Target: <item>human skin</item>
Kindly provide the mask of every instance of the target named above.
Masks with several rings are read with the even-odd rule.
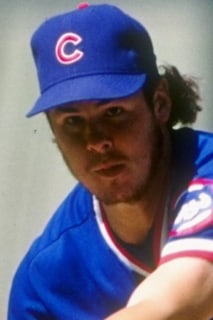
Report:
[[[48,112],[48,117],[58,145],[67,164],[73,175],[89,189],[99,200],[108,205],[124,202],[129,202],[141,200],[148,189],[152,180],[153,176],[155,176],[164,155],[164,137],[162,131],[162,127],[168,116],[169,110],[163,117],[153,110],[147,103],[141,91],[127,98],[114,100],[92,101],[87,101],[69,104],[53,109]]]
[[[138,320],[142,319],[149,320],[208,320],[212,318],[213,312],[213,306],[212,302],[213,292],[213,264],[210,262],[204,259],[193,257],[179,257],[161,265],[137,287],[128,304],[128,308],[121,310],[110,316],[106,320]]]
[[[170,151],[170,144],[167,123],[170,112],[170,99],[168,93],[167,83],[162,79],[153,94],[152,106],[148,105],[142,90],[129,97],[115,100],[93,101],[87,101],[69,104],[50,110],[47,115],[58,146],[66,163],[73,175],[93,193],[102,204],[112,230],[121,239],[129,243],[141,244],[152,226],[155,216],[164,205],[167,185],[166,179],[169,173]]]
[[[170,142],[167,124],[169,117],[171,104],[166,83],[162,81],[154,92],[152,105],[148,105],[144,96],[141,91],[129,97],[115,100],[93,101],[86,101],[69,104],[50,110],[47,115],[57,143],[65,161],[73,175],[93,193],[101,202],[110,226],[113,231],[119,238],[128,243],[141,244],[149,231],[158,212],[162,210],[165,206],[170,167]],[[195,314],[199,320],[208,320],[208,316],[211,312],[210,302],[212,293],[209,284],[213,280],[208,277],[212,272],[212,266],[207,260],[187,258],[181,259],[176,259],[157,268],[138,288],[130,301],[130,307],[111,316],[106,320],[129,319],[164,319],[196,319]],[[195,308],[193,302],[201,288],[203,295],[197,302],[198,308]],[[187,291],[186,300],[182,293]],[[191,285],[186,284],[186,277]],[[206,312],[202,311],[204,306]]]

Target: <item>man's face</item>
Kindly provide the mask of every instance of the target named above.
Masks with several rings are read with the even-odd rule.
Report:
[[[162,137],[161,126],[155,114],[147,104],[141,92],[127,98],[108,101],[92,101],[68,104],[57,109],[50,110],[48,116],[58,145],[67,164],[73,175],[101,201],[107,204],[112,204],[120,202],[128,202],[139,200],[148,187],[150,182],[158,167],[158,162],[162,155]]]

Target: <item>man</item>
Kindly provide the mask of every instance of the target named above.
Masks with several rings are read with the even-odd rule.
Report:
[[[8,316],[8,320],[57,319],[91,320],[100,319],[210,319],[213,314],[213,156],[213,137],[211,133],[198,132],[188,128],[173,130],[173,126],[178,123],[193,123],[199,110],[197,88],[193,80],[183,78],[175,67],[166,67],[161,76],[158,71],[150,37],[143,26],[114,6],[82,4],[77,10],[51,18],[40,26],[32,37],[32,48],[39,79],[41,94],[28,116],[45,112],[59,148],[68,167],[79,183],[58,208],[41,236],[34,242],[15,275],[11,291]]]

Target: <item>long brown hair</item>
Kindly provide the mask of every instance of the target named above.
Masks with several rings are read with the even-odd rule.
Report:
[[[197,117],[197,113],[202,110],[201,106],[199,105],[200,97],[198,84],[196,79],[190,76],[185,75],[181,75],[177,68],[173,66],[169,65],[164,65],[159,68],[160,74],[160,78],[166,78],[168,84],[169,92],[172,103],[172,107],[168,125],[170,128],[178,124],[191,124],[195,122]],[[144,89],[144,93],[148,103],[151,103],[153,94],[159,80],[159,78],[154,80],[152,79],[148,79],[147,85]]]

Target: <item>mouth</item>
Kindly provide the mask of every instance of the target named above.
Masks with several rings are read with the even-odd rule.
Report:
[[[125,167],[125,165],[120,163],[116,164],[110,163],[105,163],[107,164],[103,164],[93,169],[92,172],[100,176],[112,178],[110,177],[114,177],[120,174],[124,171]]]

